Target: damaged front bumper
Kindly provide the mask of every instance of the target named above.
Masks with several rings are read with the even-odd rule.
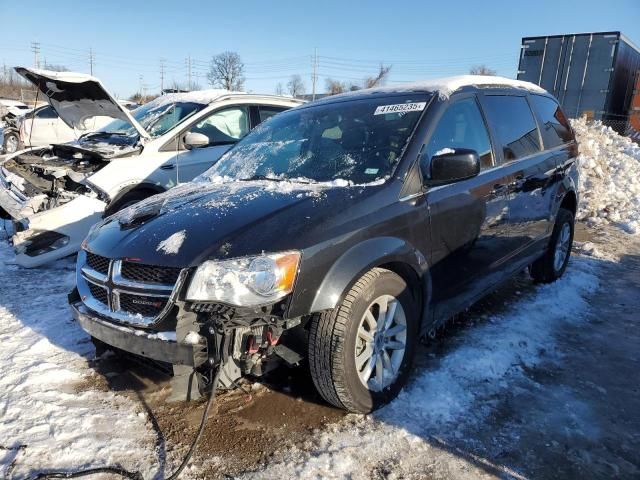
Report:
[[[79,299],[70,303],[73,317],[89,335],[111,346],[130,353],[162,362],[193,367],[201,363],[200,356],[201,346],[183,343],[179,343],[169,335],[146,333],[145,331],[120,324],[115,324],[101,319],[85,307]]]
[[[106,205],[102,200],[80,195],[69,202],[49,210],[34,214],[16,222],[15,233],[12,238],[18,264],[27,268],[39,266],[75,253],[79,250],[82,242],[93,225],[102,219]],[[0,206],[4,207],[0,190]]]

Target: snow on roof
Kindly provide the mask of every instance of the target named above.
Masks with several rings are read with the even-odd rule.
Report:
[[[173,93],[162,95],[153,100],[154,105],[159,106],[166,104],[180,102],[189,102],[205,104],[211,103],[223,96],[234,94],[244,95],[247,93],[243,92],[231,91],[223,89],[204,89],[206,90],[201,90],[183,93]]]
[[[356,95],[364,93],[384,93],[407,92],[421,90],[433,92],[437,92],[442,97],[447,98],[454,92],[465,86],[492,86],[517,88],[539,93],[546,93],[546,91],[539,86],[532,83],[498,76],[472,75],[461,75],[406,83],[355,91],[339,95],[342,96]]]

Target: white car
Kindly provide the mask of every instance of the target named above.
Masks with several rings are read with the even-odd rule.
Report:
[[[17,67],[16,71],[32,83],[45,95],[62,120],[73,128],[78,128],[86,119],[98,116],[109,116],[116,120],[93,132],[82,135],[77,141],[45,147],[27,149],[8,156],[0,166],[0,208],[13,219],[13,242],[18,264],[27,267],[38,266],[77,252],[90,227],[102,218],[145,198],[191,180],[209,168],[229,148],[260,122],[277,113],[302,104],[300,100],[216,90],[164,95],[131,112],[124,108],[107,92],[98,79],[88,75],[69,72],[55,72]]]
[[[113,118],[103,116],[86,119],[83,123],[81,129],[72,128],[59,117],[55,109],[50,105],[44,105],[25,115],[19,122],[19,135],[20,143],[24,148],[46,146],[58,143],[65,143],[77,140],[79,136],[85,133],[90,132],[102,127],[111,122]]]
[[[14,100],[6,99],[0,99],[0,117],[2,117],[8,113],[10,113],[17,117],[23,115],[31,110],[31,108],[22,102]]]

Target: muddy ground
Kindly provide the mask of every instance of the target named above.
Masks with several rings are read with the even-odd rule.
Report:
[[[580,225],[576,233],[576,241],[593,243],[602,253],[614,255],[623,252],[618,261],[602,261],[601,287],[589,301],[591,307],[587,321],[565,329],[560,337],[559,346],[564,355],[562,365],[534,368],[526,374],[542,387],[535,391],[526,387],[504,392],[494,413],[484,424],[467,433],[475,438],[478,445],[477,454],[483,461],[466,458],[489,477],[521,477],[490,465],[506,465],[526,478],[640,478],[640,243],[612,230],[597,232]],[[344,413],[326,405],[316,393],[305,368],[283,371],[262,383],[245,383],[244,389],[220,394],[195,457],[200,473],[191,475],[204,478],[221,478],[259,469],[274,456],[293,445],[300,449],[310,448],[312,433],[344,419]],[[113,389],[139,400],[141,408],[156,427],[158,450],[167,475],[189,445],[199,424],[203,408],[203,403],[165,403],[169,392],[168,376],[142,365],[135,365],[112,357],[94,360],[93,365],[97,373],[77,388],[84,389]],[[447,354],[447,337],[462,334],[513,303],[533,285],[524,276],[514,281],[454,320],[432,341],[420,348],[417,360]],[[416,473],[416,478],[443,478],[449,476],[435,465],[431,470]],[[378,478],[394,478],[393,468],[382,472]]]

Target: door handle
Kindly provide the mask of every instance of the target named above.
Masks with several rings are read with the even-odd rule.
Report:
[[[493,185],[493,189],[491,192],[492,195],[498,195],[503,193],[507,190],[508,186],[504,184],[499,184],[499,183]]]
[[[160,169],[165,170],[173,170],[175,168],[175,164],[166,164],[161,166]]]

